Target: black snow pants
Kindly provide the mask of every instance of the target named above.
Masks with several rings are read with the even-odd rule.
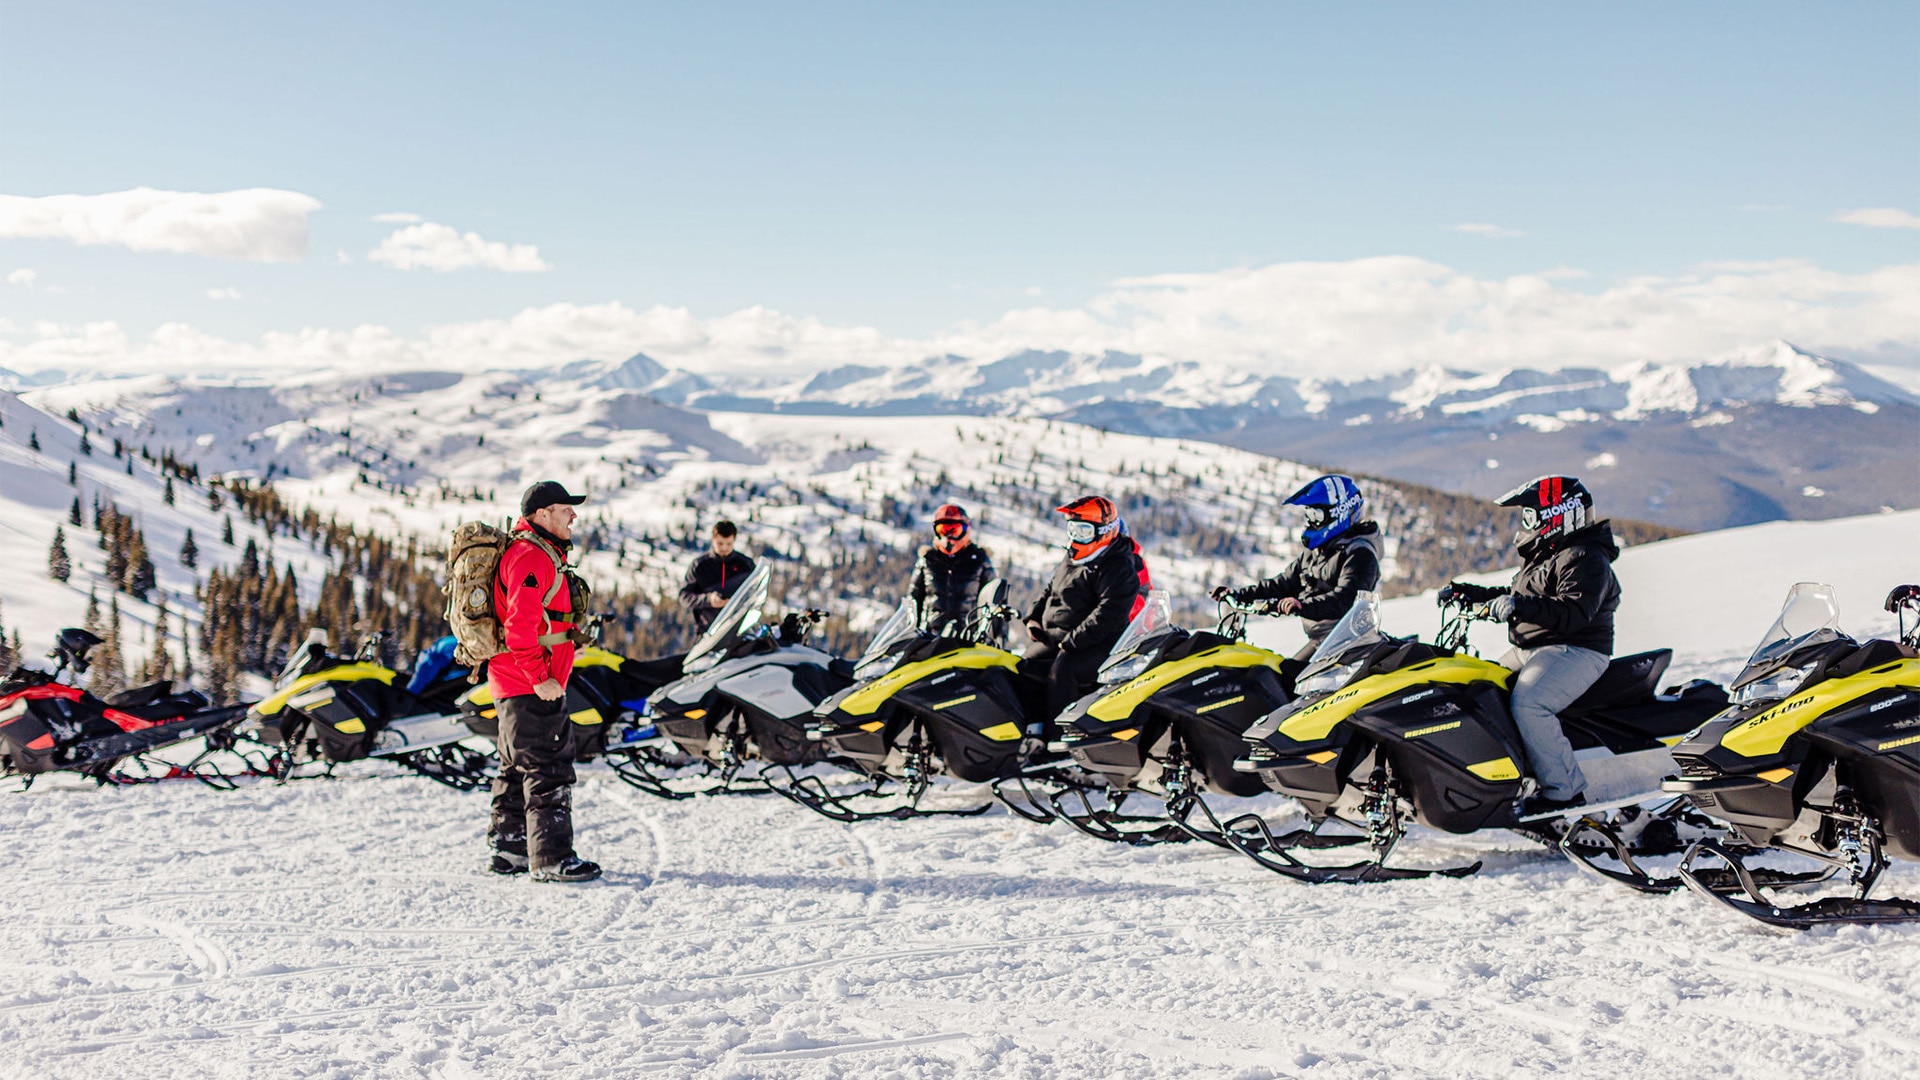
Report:
[[[492,782],[492,821],[488,839],[496,851],[527,856],[532,869],[551,868],[573,856],[570,787],[577,779],[571,755],[570,723],[564,698],[547,702],[532,694],[507,697],[497,703],[500,773]]]
[[[1050,646],[1041,646],[1028,652],[1019,665],[1020,673],[1046,685],[1048,714],[1045,719],[1050,724],[1074,702],[1097,686],[1098,670],[1107,657],[1107,651],[1063,651]]]

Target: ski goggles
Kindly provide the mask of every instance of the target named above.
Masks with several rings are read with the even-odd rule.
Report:
[[[1101,533],[1102,527],[1092,522],[1080,521],[1067,522],[1066,528],[1069,539],[1074,543],[1085,544],[1093,542]]]
[[[1334,521],[1334,508],[1326,506],[1305,506],[1304,511],[1304,522],[1307,528],[1316,529],[1324,527]]]
[[[1540,510],[1536,507],[1524,506],[1521,510],[1521,521],[1523,528],[1530,530],[1538,528],[1541,522]]]
[[[934,531],[936,536],[949,539],[957,539],[967,534],[968,528],[966,522],[951,521],[935,522]]]

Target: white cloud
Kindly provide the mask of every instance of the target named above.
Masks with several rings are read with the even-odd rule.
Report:
[[[206,295],[209,299],[218,300],[240,300],[243,296],[238,289],[233,287],[208,288]]]
[[[1896,208],[1863,208],[1840,213],[1829,219],[1834,222],[1877,228],[1920,228],[1920,214]]]
[[[370,220],[381,223],[412,224],[424,221],[422,215],[406,212],[388,212],[375,215]]]
[[[30,268],[21,268],[11,271],[6,278],[7,285],[20,286],[31,288],[37,280],[38,275],[36,271]]]
[[[1526,236],[1525,232],[1489,223],[1468,222],[1445,226],[1450,231],[1493,238],[1518,238]]]
[[[442,325],[410,337],[378,325],[269,334],[254,342],[229,341],[177,323],[134,341],[115,323],[37,327],[37,340],[0,344],[0,368],[282,375],[286,372],[545,367],[583,359],[621,359],[639,350],[692,371],[722,374],[793,374],[845,363],[888,364],[948,353],[989,358],[1031,347],[1090,352],[1113,349],[1163,358],[1228,361],[1249,372],[1354,378],[1432,365],[1475,371],[1514,366],[1548,368],[1701,359],[1780,337],[1809,348],[1880,362],[1913,364],[1920,355],[1920,262],[1849,274],[1797,262],[1735,264],[1690,274],[1570,287],[1541,274],[1481,279],[1423,259],[1389,256],[1343,262],[1301,263],[1122,280],[1081,308],[1019,308],[986,325],[966,324],[924,339],[895,338],[870,327],[834,325],[758,307],[704,320],[683,308],[564,303],[524,310],[508,318]]]
[[[257,261],[293,261],[305,256],[308,244],[308,215],[322,206],[315,198],[296,192],[271,189],[253,189],[216,193],[177,192],[142,188],[98,195],[67,194],[38,197],[0,195],[0,238],[61,238],[82,245],[116,244],[136,251],[185,253]]]
[[[367,256],[370,260],[404,270],[429,269],[442,272],[475,267],[510,272],[541,272],[550,269],[534,245],[509,245],[485,240],[475,232],[461,233],[449,226],[428,222],[403,227],[388,236]]]

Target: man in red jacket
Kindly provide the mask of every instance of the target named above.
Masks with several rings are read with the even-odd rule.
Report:
[[[507,650],[490,659],[487,672],[497,711],[500,775],[492,782],[491,870],[502,875],[531,871],[534,881],[580,882],[600,877],[601,867],[577,857],[573,849],[570,788],[576,778],[570,750],[566,687],[573,668],[575,619],[572,570],[565,565],[576,510],[586,497],[572,495],[557,481],[540,481],[525,491],[512,539],[502,555],[493,595]]]

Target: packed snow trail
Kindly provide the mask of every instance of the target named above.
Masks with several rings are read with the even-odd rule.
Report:
[[[0,1044],[15,1075],[507,1077],[562,1070],[576,1076],[1329,1076],[1905,1075],[1920,1070],[1920,928],[1858,927],[1779,937],[1684,894],[1652,899],[1596,884],[1547,851],[1504,832],[1454,838],[1417,830],[1404,849],[1408,861],[1489,860],[1478,877],[1351,888],[1293,886],[1230,854],[1198,845],[1129,850],[1004,816],[837,825],[770,796],[655,802],[591,767],[577,793],[580,850],[609,867],[605,882],[564,887],[491,877],[482,870],[486,800],[364,762],[341,777],[214,792],[186,782],[115,791],[46,784],[0,802]],[[1889,885],[1920,894],[1920,868],[1901,865]]]

